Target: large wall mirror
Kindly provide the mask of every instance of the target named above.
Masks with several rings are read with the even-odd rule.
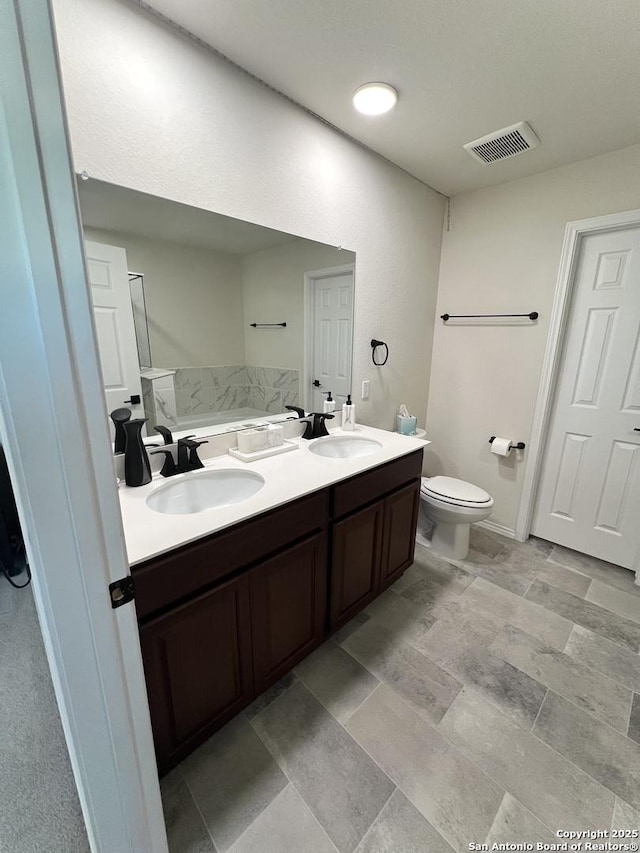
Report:
[[[148,436],[157,424],[167,425],[176,436],[190,433],[205,435],[243,428],[290,415],[287,404],[321,412],[326,392],[331,391],[339,407],[350,390],[351,378],[355,253],[100,181],[79,179],[78,184],[93,305],[108,410],[131,407],[133,417],[146,417]]]

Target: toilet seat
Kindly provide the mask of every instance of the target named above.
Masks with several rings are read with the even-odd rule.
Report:
[[[486,508],[494,502],[491,496],[484,490],[468,482],[455,478],[444,476],[436,476],[431,478],[421,477],[421,492],[427,499],[431,498],[439,502],[461,507],[469,507]]]

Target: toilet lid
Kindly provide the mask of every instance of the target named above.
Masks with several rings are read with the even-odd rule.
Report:
[[[472,484],[462,480],[445,476],[437,476],[430,478],[423,478],[421,491],[447,501],[463,504],[483,504],[492,501],[491,496],[484,490]]]

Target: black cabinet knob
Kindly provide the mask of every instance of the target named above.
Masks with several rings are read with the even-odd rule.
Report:
[[[125,403],[129,403],[133,405],[138,405],[141,403],[141,399],[140,395],[131,395],[130,399],[124,400]]]

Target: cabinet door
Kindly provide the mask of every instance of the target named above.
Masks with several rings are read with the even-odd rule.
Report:
[[[379,585],[380,565],[383,525],[383,502],[379,501],[371,506],[347,517],[333,526],[331,606],[331,627],[334,628],[347,621],[375,596]]]
[[[253,694],[249,586],[249,580],[246,575],[222,585],[140,628],[140,637],[156,752],[160,771],[168,770],[250,701]]]
[[[412,564],[414,557],[416,528],[419,508],[420,480],[413,483],[399,490],[386,498],[384,502],[384,524],[383,553],[380,588],[383,589],[392,583]]]
[[[325,631],[327,603],[327,568],[326,533],[312,537],[282,552],[251,570],[250,576],[255,690],[258,694],[277,680],[322,641]]]

